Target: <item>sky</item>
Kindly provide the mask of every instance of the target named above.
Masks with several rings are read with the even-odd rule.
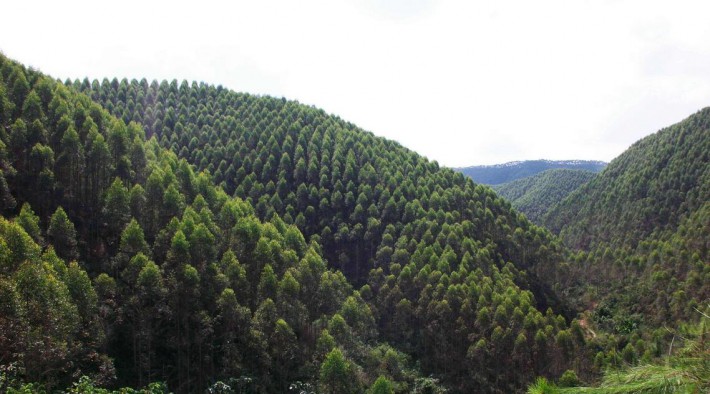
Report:
[[[238,1],[22,1],[3,3],[0,27],[0,50],[7,56],[57,78],[136,78],[202,81],[242,92],[283,97],[319,107],[380,136],[392,139],[440,164],[454,167],[533,159],[565,159],[612,160],[638,139],[679,121],[710,104],[710,2],[677,0],[672,2],[607,0],[513,1],[360,0]]]

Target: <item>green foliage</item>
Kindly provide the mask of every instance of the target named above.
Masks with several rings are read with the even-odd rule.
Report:
[[[320,386],[323,393],[339,394],[352,393],[358,392],[357,379],[354,379],[354,373],[352,365],[349,361],[345,359],[341,351],[336,348],[327,355],[320,368]]]
[[[548,213],[543,222],[558,232],[563,241],[574,250],[569,255],[569,263],[551,267],[549,273],[557,278],[559,292],[571,295],[570,299],[582,310],[597,305],[592,315],[597,327],[620,337],[611,347],[627,364],[635,364],[642,358],[649,360],[660,355],[658,350],[672,338],[654,338],[653,330],[682,321],[693,321],[698,317],[694,309],[710,298],[710,265],[710,252],[706,242],[710,233],[710,156],[710,109],[706,108],[679,123],[664,129],[637,142],[611,163],[603,172],[569,196]],[[657,342],[656,350],[636,349],[634,335]]]
[[[78,258],[78,253],[76,237],[76,231],[74,225],[68,217],[65,211],[59,206],[53,215],[52,214],[47,232],[48,237],[56,252],[62,259],[74,259]]]
[[[529,386],[527,392],[529,394],[554,394],[557,392],[555,386],[549,382],[546,378],[540,376],[535,382],[535,383]]]
[[[628,367],[622,370],[608,370],[597,387],[571,387],[577,385],[577,377],[567,371],[560,379],[560,388],[549,383],[543,378],[539,378],[534,384],[529,386],[528,393],[547,393],[554,394],[577,393],[680,393],[694,393],[707,392],[710,388],[710,361],[707,356],[710,347],[707,324],[709,318],[703,314],[703,320],[698,324],[692,327],[689,333],[692,337],[685,338],[686,342],[684,348],[678,352],[666,357],[657,364],[648,364],[632,367]]]
[[[107,237],[115,242],[115,241],[130,219],[129,192],[119,178],[116,178],[106,191],[106,195],[104,199],[104,205],[103,212],[105,223],[107,227]]]
[[[131,388],[123,388],[116,390],[110,390],[99,387],[87,376],[82,376],[79,381],[73,384],[71,388],[70,387],[66,394],[168,394],[169,392],[165,384],[160,382],[151,383],[144,388],[136,390]]]
[[[372,382],[376,378],[367,357],[369,343],[385,341],[410,354],[416,355],[422,371],[461,391],[471,391],[482,385],[498,385],[508,391],[522,388],[535,373],[526,360],[541,353],[548,361],[541,367],[546,373],[561,374],[566,358],[580,350],[577,344],[562,349],[554,343],[557,332],[565,329],[554,316],[546,317],[539,312],[551,305],[557,314],[567,310],[546,282],[544,272],[534,272],[540,263],[554,265],[562,261],[562,249],[546,230],[532,224],[487,187],[478,186],[464,176],[429,161],[395,143],[375,136],[320,110],[282,99],[252,96],[209,85],[174,81],[78,81],[68,84],[96,99],[122,121],[140,123],[155,145],[145,148],[146,158],[160,147],[173,151],[172,164],[145,172],[146,215],[138,217],[149,241],[157,234],[152,250],[157,264],[166,256],[168,266],[220,260],[225,248],[233,251],[238,262],[225,274],[239,303],[254,311],[269,298],[299,339],[314,335],[300,327],[319,320],[317,334],[327,321],[329,334],[346,350],[352,363],[365,369],[363,382]],[[221,231],[215,232],[211,223],[203,224],[216,238],[197,241],[192,232],[205,233],[192,213],[172,225],[170,217],[194,205],[198,193],[203,197]],[[207,180],[221,186],[226,194],[240,198],[213,208],[210,189],[199,185]],[[398,387],[414,388],[416,376],[387,377]],[[552,329],[539,339],[540,347],[532,351],[526,342],[548,326]],[[170,248],[170,239],[182,232],[188,248]],[[488,309],[490,321],[477,321],[476,316]],[[259,331],[273,328],[274,321],[260,322]],[[311,248],[317,251],[320,268],[309,254]],[[351,286],[369,289],[359,295],[352,293]],[[200,292],[215,284],[204,284],[200,275]],[[506,330],[491,338],[498,324]],[[524,327],[521,320],[530,314],[529,324]],[[482,340],[490,346],[474,348]],[[263,347],[265,338],[254,340]],[[324,271],[326,264],[337,272]],[[259,219],[274,226],[261,226]]]
[[[564,241],[574,247],[588,248],[605,242],[617,247],[635,247],[649,235],[677,228],[682,219],[702,206],[710,195],[708,174],[710,143],[708,123],[710,119],[710,109],[705,109],[681,122],[638,141],[612,162],[599,176],[572,194],[544,220],[554,231],[560,231]]]
[[[384,376],[380,376],[372,385],[367,392],[370,394],[394,394],[394,389],[390,381]]]
[[[514,208],[525,214],[530,220],[538,224],[542,224],[542,219],[549,210],[571,193],[595,177],[596,173],[591,171],[564,169],[550,169],[534,175],[494,186],[493,187],[501,196],[509,200]]]
[[[39,223],[39,218],[27,203],[23,204],[19,215],[16,219],[18,223],[25,231],[29,235],[39,244],[42,244],[43,240]]]
[[[579,386],[580,382],[576,374],[573,370],[566,370],[558,380],[558,385],[561,387],[574,387]]]
[[[0,361],[18,366],[16,389],[35,391],[40,387],[50,391],[66,388],[79,392],[103,392],[102,386],[145,386],[149,381],[164,381],[177,392],[201,391],[220,379],[241,390],[283,392],[296,379],[317,381],[320,362],[311,333],[321,320],[332,316],[354,292],[343,276],[326,268],[318,242],[307,242],[301,231],[272,215],[268,223],[257,219],[250,203],[227,195],[206,172],[195,173],[194,167],[153,140],[146,140],[140,125],[112,117],[89,98],[0,56],[2,87],[11,76],[15,101],[24,106],[2,105],[9,133],[0,133],[0,169],[8,175],[6,195],[25,203],[15,222],[0,219],[0,293],[3,299],[0,323]],[[367,348],[366,341],[355,333],[347,346]],[[372,378],[365,374],[353,378],[355,387]],[[154,385],[142,392],[167,390],[167,386]],[[90,378],[71,383],[72,377],[86,373]],[[239,383],[244,376],[251,376],[247,387]],[[44,238],[52,247],[42,252]],[[266,272],[262,286],[257,286],[261,274]],[[7,204],[5,213],[13,214],[13,208]],[[81,257],[81,262],[65,262]]]
[[[0,221],[0,292],[4,299],[0,359],[23,367],[17,384],[33,380],[49,390],[71,387],[72,376],[91,375],[85,387],[145,386],[148,382],[163,381],[176,392],[220,391],[283,392],[291,387],[320,388],[325,392],[361,392],[367,387],[387,392],[430,392],[521,391],[535,375],[560,376],[571,364],[585,381],[593,371],[582,366],[596,354],[597,366],[631,364],[660,355],[668,338],[643,331],[651,324],[686,317],[708,296],[707,242],[709,215],[705,112],[635,148],[582,188],[597,201],[572,216],[559,214],[562,238],[586,251],[565,255],[565,248],[548,231],[532,223],[491,190],[323,111],[286,100],[241,94],[211,85],[173,81],[69,81],[65,86],[0,56],[0,125],[0,202],[4,215],[16,215],[16,202],[27,203],[14,222]],[[581,303],[599,300],[598,310],[569,328],[570,313],[560,293]],[[674,147],[697,163],[688,166],[667,146]],[[605,295],[623,288],[615,302]],[[591,226],[590,239],[584,238],[583,226]],[[566,201],[582,198],[577,191]],[[44,238],[53,248],[42,249]]]

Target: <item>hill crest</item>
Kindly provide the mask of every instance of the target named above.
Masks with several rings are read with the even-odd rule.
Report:
[[[474,180],[474,182],[491,185],[496,185],[505,183],[537,174],[544,171],[552,169],[562,169],[585,170],[591,171],[597,173],[601,171],[606,167],[607,163],[602,161],[590,160],[548,160],[543,159],[539,160],[514,161],[500,164],[459,167],[453,169],[466,175]]]

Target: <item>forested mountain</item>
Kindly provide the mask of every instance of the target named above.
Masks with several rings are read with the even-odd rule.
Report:
[[[571,160],[556,161],[548,160],[530,160],[526,161],[519,161],[493,165],[486,165],[455,168],[455,170],[461,172],[476,181],[474,182],[491,185],[497,185],[513,181],[517,179],[528,177],[549,170],[556,169],[584,170],[598,173],[604,169],[607,163],[599,161]]]
[[[560,202],[569,194],[596,176],[595,172],[584,170],[554,169],[544,171],[535,175],[492,186],[497,193],[511,202],[513,207],[523,213],[534,223],[541,224],[542,217],[556,204]]]
[[[569,295],[568,300],[591,308],[589,320],[606,331],[618,335],[619,342],[631,359],[647,359],[658,355],[658,350],[651,350],[647,344],[669,336],[668,327],[675,327],[679,322],[698,320],[710,299],[710,109],[704,109],[681,122],[640,140],[612,162],[603,172],[571,194],[543,219],[573,250],[569,264],[562,264],[556,274],[560,291]]]
[[[603,368],[652,360],[665,354],[676,338],[667,323],[697,319],[710,295],[709,109],[635,144],[597,176],[580,171],[553,171],[534,177],[535,185],[516,182],[510,193],[532,207],[562,196],[572,181],[593,177],[543,218],[568,246],[543,227],[536,226],[490,188],[316,108],[283,99],[254,96],[196,82],[131,80],[67,81],[63,84],[0,56],[0,390],[102,392],[100,387],[149,387],[146,392],[239,392],[404,393],[513,392],[522,390],[537,376],[568,381],[593,379]],[[572,306],[584,311],[577,321]]]
[[[0,200],[4,219],[0,223],[0,289],[3,301],[0,316],[0,388],[61,389],[83,374],[91,378],[75,384],[138,387],[161,380],[175,393],[230,388],[242,392],[284,392],[291,387],[322,392],[359,392],[368,387],[405,392],[496,392],[522,389],[535,375],[558,376],[585,347],[580,328],[549,309],[565,310],[536,271],[539,262],[561,262],[561,249],[549,232],[532,224],[486,187],[476,186],[469,179],[319,110],[290,101],[246,95],[203,84],[114,80],[61,84],[0,55]]]
[[[345,383],[356,390],[382,374],[396,374],[399,385],[413,384],[416,377],[401,353],[377,341],[372,311],[339,271],[328,270],[317,243],[307,243],[298,229],[273,215],[267,223],[257,219],[251,205],[215,187],[208,173],[200,172],[152,139],[147,141],[140,125],[116,119],[89,98],[0,56],[1,189],[3,218],[0,222],[0,356],[2,392],[23,381],[35,382],[30,391],[61,388],[80,375],[89,375],[97,384],[142,386],[148,382],[163,381],[175,392],[198,392],[219,379],[256,391],[283,392],[297,381],[329,389]],[[392,365],[386,373],[379,356],[386,354]],[[358,360],[358,367],[342,357],[340,349]]]
[[[539,261],[560,261],[561,251],[548,232],[530,223],[488,188],[477,186],[460,174],[444,169],[391,141],[379,138],[320,110],[287,100],[236,93],[219,87],[193,83],[114,80],[74,82],[68,84],[90,96],[126,122],[140,122],[150,136],[200,169],[210,172],[223,189],[254,205],[256,214],[265,221],[277,215],[288,224],[296,224],[308,239],[319,242],[330,265],[342,271],[372,310],[380,337],[413,357],[426,373],[433,373],[455,392],[513,390],[536,374],[559,374],[580,344],[581,337],[571,335],[565,320],[546,308],[562,306],[533,269]]]
[[[554,232],[559,232],[566,243],[578,249],[605,243],[621,247],[635,247],[643,240],[652,235],[655,239],[676,231],[681,223],[707,204],[710,196],[710,108],[703,110],[679,123],[638,141],[620,156],[613,160],[599,176],[573,194],[551,213],[545,222]]]

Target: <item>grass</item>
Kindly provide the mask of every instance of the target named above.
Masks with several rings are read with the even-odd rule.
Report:
[[[595,387],[583,387],[561,388],[544,378],[538,378],[528,389],[528,394],[562,394],[581,393],[604,394],[705,394],[710,393],[710,343],[708,339],[707,320],[705,317],[697,327],[697,336],[692,340],[687,341],[686,347],[677,354],[665,358],[662,364],[651,364],[632,367],[617,371],[607,371],[599,385]]]

